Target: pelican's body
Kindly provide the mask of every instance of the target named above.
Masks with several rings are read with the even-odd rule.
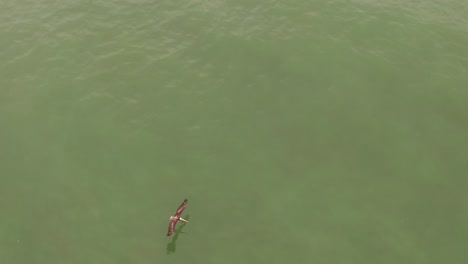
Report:
[[[176,221],[174,222],[181,221],[187,223],[189,222],[181,217],[174,216],[170,216],[169,219],[172,223],[173,222]]]
[[[176,225],[178,221],[181,221],[187,223],[189,222],[181,217],[180,216],[185,208],[187,204],[188,200],[186,199],[184,199],[183,203],[179,206],[174,216],[170,216],[169,219],[171,221],[169,225],[168,230],[167,236],[170,236],[174,231]]]

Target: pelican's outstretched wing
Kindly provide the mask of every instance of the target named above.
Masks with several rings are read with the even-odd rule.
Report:
[[[175,214],[175,216],[181,217],[180,216],[181,214],[185,208],[187,204],[188,200],[189,199],[184,199],[183,203],[179,206]]]
[[[170,236],[174,231],[177,221],[171,221],[169,225],[168,230],[167,236]]]

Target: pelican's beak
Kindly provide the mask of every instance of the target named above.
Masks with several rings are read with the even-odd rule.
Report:
[[[180,221],[187,223],[188,223],[190,222],[182,218],[179,218]]]

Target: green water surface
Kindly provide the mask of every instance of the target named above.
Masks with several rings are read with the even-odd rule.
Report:
[[[250,263],[443,264],[467,264],[468,258],[468,6],[467,1],[365,0],[272,1],[182,0],[143,1],[115,0],[76,1],[27,0],[0,2],[0,264],[90,264],[125,263],[246,264]],[[168,218],[184,198],[190,199],[184,215],[191,223],[179,225],[173,237],[166,237]]]

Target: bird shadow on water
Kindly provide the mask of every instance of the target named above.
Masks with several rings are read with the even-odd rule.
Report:
[[[185,226],[187,223],[182,222],[179,227],[175,229],[171,242],[170,241],[167,245],[166,251],[167,255],[171,254],[176,252],[176,243],[179,237],[179,235],[184,233],[186,232],[182,232],[182,230]],[[189,220],[190,216],[191,215],[187,215],[184,219]]]

